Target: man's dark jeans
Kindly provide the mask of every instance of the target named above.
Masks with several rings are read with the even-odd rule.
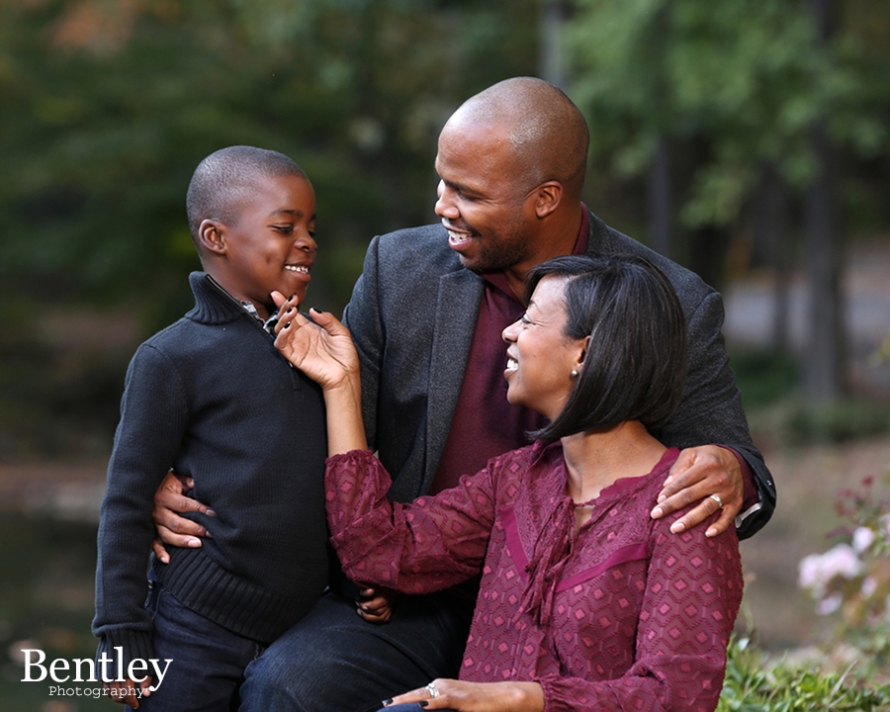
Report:
[[[425,685],[437,677],[457,678],[472,616],[473,602],[447,591],[423,596],[400,596],[391,622],[380,625],[367,622],[357,615],[355,600],[329,591],[301,621],[266,649],[262,656],[248,666],[241,692],[241,712],[368,712],[380,708],[382,700]]]

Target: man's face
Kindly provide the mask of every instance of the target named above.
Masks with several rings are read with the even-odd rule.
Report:
[[[253,302],[261,316],[266,317],[275,309],[269,294],[275,289],[287,296],[297,294],[301,303],[311,280],[310,271],[314,263],[317,249],[315,239],[315,195],[310,182],[301,176],[263,177],[256,182],[253,193],[233,224],[222,226],[226,250],[225,272],[223,285],[235,298]]]
[[[449,247],[457,252],[464,267],[480,273],[503,271],[529,261],[532,255],[535,221],[533,195],[516,186],[524,184],[503,130],[498,130],[497,125],[474,125],[467,122],[448,123],[440,135],[435,166],[440,179],[435,210],[449,234]]]

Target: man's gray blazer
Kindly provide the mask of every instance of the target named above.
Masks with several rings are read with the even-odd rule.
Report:
[[[443,453],[460,392],[484,286],[483,279],[461,265],[456,253],[449,248],[445,229],[439,224],[401,230],[374,238],[368,249],[364,267],[343,317],[356,343],[362,365],[363,409],[369,443],[394,478],[390,498],[405,502],[428,492]],[[654,435],[668,446],[687,447],[714,443],[732,447],[744,457],[754,472],[762,507],[740,525],[739,536],[750,536],[766,523],[774,510],[776,494],[773,480],[750,436],[721,332],[724,314],[721,296],[691,272],[610,227],[589,212],[588,254],[634,253],[646,257],[665,273],[678,293],[688,321],[689,369],[682,403],[667,425]]]

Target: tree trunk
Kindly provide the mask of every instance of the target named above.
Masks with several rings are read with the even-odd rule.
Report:
[[[671,253],[671,205],[670,182],[670,168],[666,143],[664,136],[659,136],[649,169],[647,199],[650,246],[656,251],[668,257],[675,257]]]
[[[543,0],[541,7],[539,19],[539,44],[538,65],[541,78],[560,88],[565,90],[565,74],[562,49],[562,29],[566,14],[566,10],[562,0]]]
[[[772,331],[770,340],[773,350],[785,352],[790,351],[789,307],[789,295],[793,241],[790,216],[790,199],[788,186],[773,164],[767,164],[763,168],[755,206],[753,263],[769,265],[773,273],[773,299],[774,305]]]
[[[819,173],[808,190],[805,207],[805,237],[807,257],[806,264],[810,294],[808,343],[804,360],[804,387],[806,395],[811,400],[824,402],[837,399],[842,394],[843,353],[842,304],[840,286],[842,254],[837,215],[837,201],[833,151],[822,124],[818,122],[812,129],[811,140],[813,154],[817,161]]]
[[[807,397],[814,402],[826,402],[837,399],[842,394],[843,352],[843,337],[840,280],[842,259],[841,238],[839,233],[835,157],[834,149],[827,135],[824,120],[815,121],[810,134],[811,150],[817,166],[817,174],[807,192],[804,218],[810,303],[808,344],[804,359],[804,389]],[[823,49],[837,30],[835,0],[811,0],[814,21],[817,29],[817,43]]]

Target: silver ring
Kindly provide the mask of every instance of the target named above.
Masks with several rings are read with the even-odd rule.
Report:
[[[431,682],[426,687],[431,697],[432,698],[436,698],[440,696],[440,692],[436,686]]]
[[[723,503],[720,497],[716,494],[712,494],[708,496],[715,501],[718,505],[718,508],[723,508]]]

